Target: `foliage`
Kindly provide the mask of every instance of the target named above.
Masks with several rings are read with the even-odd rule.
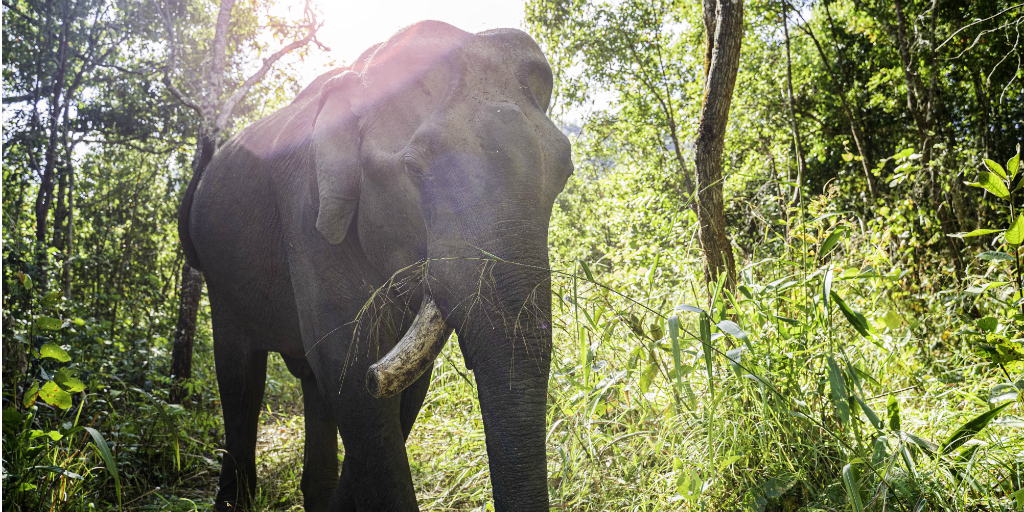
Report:
[[[527,23],[555,68],[557,94],[553,110],[573,142],[576,173],[554,207],[549,237],[553,273],[555,341],[548,406],[549,490],[553,506],[576,510],[1014,510],[1023,506],[1021,320],[1019,157],[1000,163],[1024,137],[1019,5],[999,0],[976,2],[902,0],[903,32],[891,1],[747,2],[746,35],[725,154],[726,215],[742,266],[736,294],[703,283],[691,197],[692,150],[705,38],[698,3],[674,1],[605,2],[537,0],[528,4]],[[181,259],[175,231],[177,201],[189,178],[196,119],[159,85],[167,27],[149,3],[12,1],[4,3],[3,288],[3,464],[4,510],[202,509],[212,502],[223,436],[206,308],[201,309],[189,403],[167,404],[169,340],[176,319]],[[490,483],[474,380],[453,339],[436,364],[430,393],[406,448],[423,509],[487,509]],[[300,509],[301,421],[300,387],[277,357],[271,359],[260,437],[258,506],[264,509]],[[191,97],[203,97],[206,47],[216,14],[215,1],[167,2],[181,50],[171,77]],[[259,27],[276,22],[275,37],[289,39],[300,27],[266,17],[266,2],[242,4],[229,40],[228,91],[249,75],[270,43]],[[287,70],[254,89],[229,133],[287,101],[299,83]],[[53,172],[48,227],[40,238],[37,207],[48,166]],[[784,22],[790,36],[795,118],[787,106]],[[792,126],[801,132],[807,168],[799,181]],[[58,66],[62,32],[69,48],[62,77]]]

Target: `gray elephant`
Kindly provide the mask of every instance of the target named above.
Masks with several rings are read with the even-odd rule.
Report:
[[[552,338],[547,232],[552,205],[573,171],[568,140],[546,115],[552,91],[552,72],[541,50],[527,34],[510,28],[471,34],[439,22],[427,21],[408,27],[366,52],[351,66],[321,75],[286,107],[244,129],[216,152],[205,171],[193,178],[183,200],[178,229],[189,264],[205,272],[212,312],[215,360],[226,429],[226,447],[216,508],[245,507],[255,487],[255,448],[268,352],[279,352],[302,383],[305,408],[305,458],[301,486],[307,510],[417,510],[405,443],[428,389],[433,361],[454,329],[468,368],[473,370],[483,418],[496,510],[548,510],[545,444],[546,397]],[[344,442],[345,456],[339,477],[336,431]]]

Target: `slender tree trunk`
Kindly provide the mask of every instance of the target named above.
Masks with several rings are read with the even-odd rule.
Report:
[[[695,162],[697,178],[697,213],[700,226],[699,236],[705,257],[705,277],[710,282],[717,281],[723,271],[727,273],[727,286],[734,289],[736,282],[735,262],[731,243],[728,238],[725,225],[722,178],[722,161],[729,110],[737,76],[743,33],[743,0],[704,0],[704,18],[707,40],[703,102],[695,142]]]
[[[56,57],[58,66],[51,87],[52,92],[49,101],[48,139],[45,154],[45,162],[35,206],[36,224],[36,239],[39,244],[45,244],[48,236],[48,214],[53,202],[54,182],[54,175],[56,167],[59,122],[62,114],[62,98],[66,69],[68,49],[68,34],[71,21],[67,15],[67,9],[65,8],[59,37],[58,50]]]
[[[799,204],[802,198],[805,172],[805,160],[802,148],[802,144],[798,121],[797,122],[795,111],[795,105],[792,81],[792,63],[791,56],[790,37],[788,31],[788,4],[783,2],[783,12],[782,23],[784,31],[784,35],[786,52],[786,65],[787,97],[790,114],[790,118],[791,128],[795,150],[797,167],[797,185],[793,197],[792,204]]]
[[[183,389],[182,382],[192,377],[192,356],[198,311],[202,292],[203,278],[202,273],[190,267],[187,263],[182,263],[180,305],[172,353],[171,372],[173,383],[169,399],[170,403],[177,404],[187,397],[187,392]]]

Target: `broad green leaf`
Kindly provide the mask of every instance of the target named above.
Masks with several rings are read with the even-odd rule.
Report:
[[[49,307],[54,305],[58,303],[62,297],[63,292],[59,290],[55,290],[48,293],[41,299],[40,304],[44,307]]]
[[[63,390],[53,381],[50,381],[45,383],[39,391],[39,397],[43,399],[49,405],[65,410],[71,407],[72,403],[72,399],[70,394]]]
[[[979,184],[984,188],[998,197],[1004,199],[1009,197],[1009,192],[1003,179],[994,174],[986,172],[979,172]]]
[[[914,148],[906,148],[893,156],[893,158],[898,160],[906,158],[914,154]]]
[[[1008,244],[1015,246],[1020,245],[1024,239],[1024,215],[1020,215],[1018,214],[1016,218],[1009,228],[1006,231],[1004,235]]]
[[[743,455],[731,455],[725,459],[719,466],[720,470],[724,469],[739,460],[743,458]]]
[[[54,377],[54,381],[62,388],[69,393],[76,393],[84,390],[86,386],[79,379],[68,374],[67,370],[63,368],[59,369]]]
[[[647,393],[657,373],[657,366],[655,362],[651,361],[647,365],[644,370],[639,381],[639,387],[643,393]]]
[[[852,507],[855,512],[863,512],[863,507],[860,490],[855,472],[851,464],[846,464],[842,470],[843,482],[849,496]]]
[[[36,325],[40,328],[46,330],[58,330],[62,327],[63,323],[60,319],[49,317],[42,316],[36,319]]]
[[[692,503],[696,502],[700,496],[703,486],[703,482],[697,472],[691,471],[682,473],[677,479],[677,492],[683,496],[683,498]]]
[[[867,320],[862,314],[850,308],[836,292],[832,290],[831,297],[836,303],[850,324],[852,326],[865,338],[869,338],[869,328]]]
[[[1007,167],[1006,169],[1010,177],[1015,176],[1019,169],[1020,157],[1020,146],[1018,143],[1017,148],[1017,152],[1007,163]]]
[[[834,228],[822,243],[818,252],[817,258],[820,259],[829,253],[833,248],[841,239],[843,235],[848,229],[846,226],[841,225]]]
[[[965,443],[976,435],[983,429],[1005,408],[1014,402],[1008,402],[1004,404],[981,414],[966,423],[955,431],[942,446],[940,450],[940,455],[948,454]]]
[[[29,389],[24,395],[23,400],[23,404],[26,409],[31,407],[35,402],[38,396],[39,386],[39,382],[34,382],[32,386]]]
[[[1013,257],[1006,253],[998,251],[989,251],[981,253],[976,257],[979,259],[990,261],[1013,261]]]
[[[992,160],[988,159],[983,159],[986,167],[993,173],[1004,180],[1007,178],[1006,172],[1000,164]]]
[[[1002,383],[993,387],[990,391],[988,402],[994,404],[1008,400],[1015,400],[1019,394],[1019,390],[1013,384],[1007,383]]]
[[[854,159],[854,155],[850,153],[845,153],[840,155],[845,162],[850,162]]]
[[[1018,490],[1011,495],[1016,502],[1016,510],[1024,510],[1024,488]]]
[[[85,430],[90,434],[99,453],[105,464],[110,475],[114,478],[116,494],[118,499],[119,509],[121,508],[121,485],[118,470],[113,456],[103,436],[96,430],[90,427],[85,427]]]
[[[899,328],[902,324],[903,320],[901,316],[897,313],[891,310],[886,313],[883,319],[886,326],[891,329],[895,329]]]
[[[67,362],[71,361],[70,356],[58,345],[51,343],[46,343],[39,349],[40,357],[43,358],[49,358],[54,359],[60,362]]]
[[[988,316],[977,320],[976,325],[979,330],[989,332],[993,332],[997,329],[998,325],[998,320],[992,316]]]

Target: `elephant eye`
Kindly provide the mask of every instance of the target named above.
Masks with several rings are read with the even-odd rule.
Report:
[[[414,160],[409,158],[404,159],[404,164],[406,171],[418,177],[422,178],[426,176],[423,166]]]

